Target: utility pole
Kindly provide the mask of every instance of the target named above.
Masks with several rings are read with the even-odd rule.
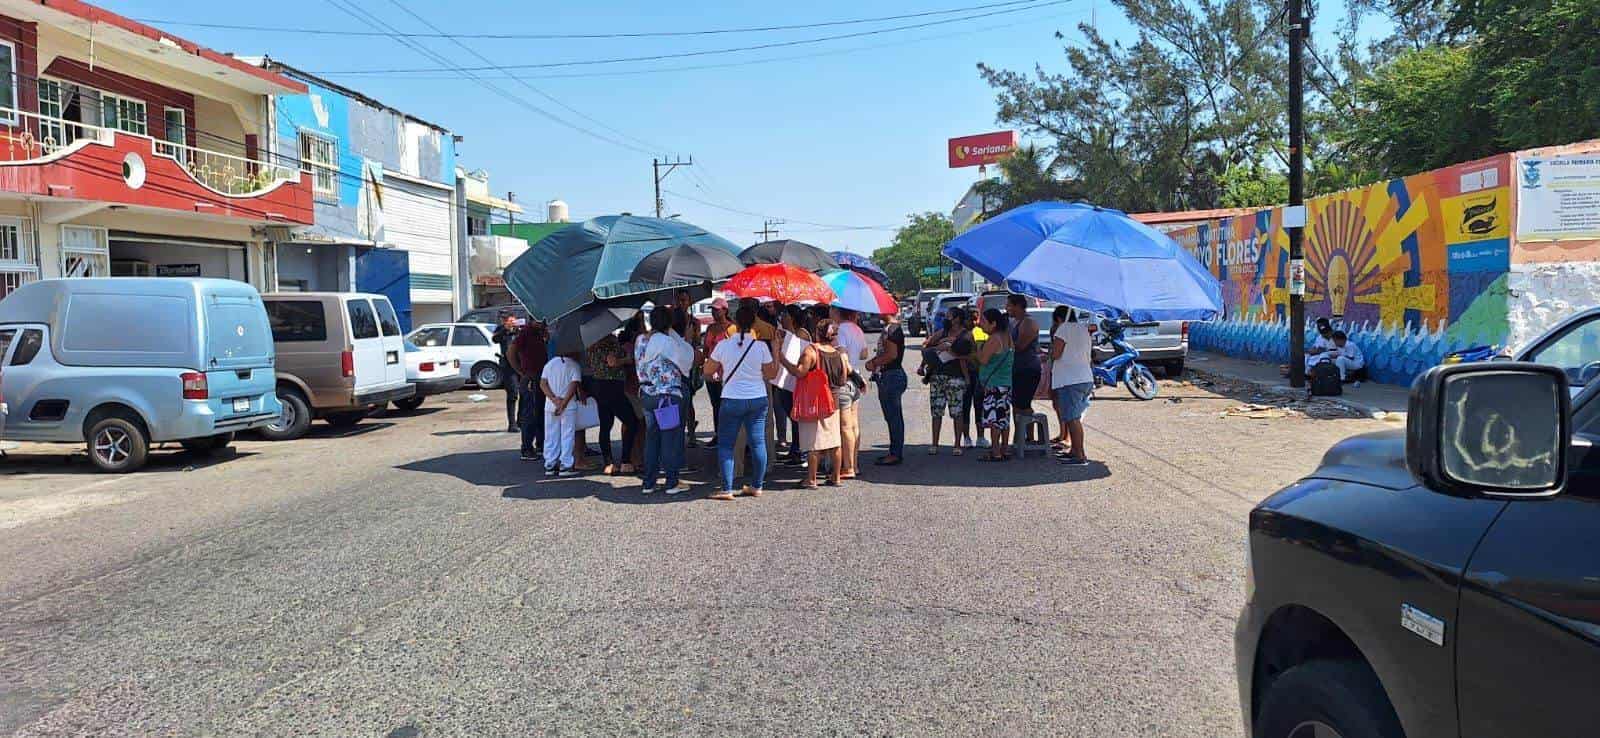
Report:
[[[1305,276],[1303,248],[1303,233],[1306,220],[1304,204],[1303,47],[1306,30],[1301,0],[1287,0],[1287,22],[1289,70],[1288,74],[1289,180],[1289,205],[1284,216],[1290,249],[1289,270],[1289,354],[1290,387],[1305,387],[1305,311],[1304,304]]]
[[[515,213],[514,209],[508,207],[508,221],[510,225],[510,231],[514,236],[515,232],[514,228],[515,224]],[[515,202],[515,193],[511,191],[507,191],[507,198],[508,202],[514,204]]]
[[[762,237],[758,243],[770,241],[772,236],[776,235],[779,231],[773,226],[783,225],[787,221],[772,219],[765,219],[762,230],[753,233]]]
[[[661,218],[664,210],[664,202],[662,197],[661,182],[675,169],[682,166],[693,166],[692,156],[686,161],[676,156],[671,162],[664,159],[652,159],[655,200],[655,217]]]

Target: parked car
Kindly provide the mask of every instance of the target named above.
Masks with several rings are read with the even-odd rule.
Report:
[[[934,297],[926,314],[928,322],[925,332],[931,333],[935,324],[935,316],[947,314],[951,307],[971,308],[970,304],[975,296],[969,293],[959,293],[947,292]]]
[[[986,290],[977,297],[974,306],[977,312],[981,313],[991,309],[997,309],[1005,312],[1008,298],[1012,293],[1006,290]],[[1048,309],[1054,306],[1052,302],[1029,296],[1025,296],[1028,309],[1044,308]]]
[[[1586,381],[1584,369],[1600,361],[1600,310],[1564,322],[1520,351],[1513,362],[1462,363],[1432,368],[1413,385],[1405,429],[1357,436],[1333,446],[1315,472],[1263,501],[1249,516],[1245,604],[1236,629],[1237,678],[1247,733],[1258,738],[1310,735],[1439,737],[1488,736],[1548,737],[1586,735],[1600,717],[1592,686],[1600,683],[1600,549],[1595,543],[1600,520],[1600,383]]]
[[[9,440],[85,443],[91,462],[106,472],[129,472],[144,466],[152,443],[177,442],[190,451],[213,453],[231,444],[235,432],[262,427],[279,417],[281,409],[274,392],[274,349],[261,296],[249,284],[225,279],[153,278],[46,279],[21,286],[0,302],[0,345],[4,345],[5,393],[10,412],[5,431]]]
[[[486,324],[492,327],[500,323],[500,314],[505,311],[510,311],[516,318],[518,325],[526,324],[529,314],[524,306],[519,303],[488,307],[471,310],[465,313],[457,319],[456,323],[469,323]]]
[[[905,320],[906,324],[906,331],[913,336],[925,336],[930,332],[931,320],[934,299],[940,295],[949,294],[952,290],[944,289],[926,289],[916,292],[910,303],[909,310]]]
[[[412,396],[392,401],[397,408],[406,411],[413,411],[420,407],[427,396],[442,394],[460,389],[464,384],[464,378],[460,370],[460,360],[444,348],[423,348],[406,339],[404,346],[407,380],[415,390]]]
[[[887,320],[884,315],[872,313],[860,313],[858,321],[859,325],[865,333],[872,333],[881,332],[886,326]]]
[[[1124,340],[1138,351],[1138,359],[1143,364],[1161,367],[1167,377],[1178,377],[1182,372],[1187,358],[1189,325],[1187,321],[1168,320],[1151,323],[1132,324],[1124,330]],[[1099,362],[1115,353],[1112,349],[1097,345],[1094,360]]]
[[[474,384],[483,389],[499,388],[504,380],[500,367],[500,353],[498,345],[493,342],[494,324],[468,323],[427,324],[415,329],[407,338],[420,347],[448,347],[459,361],[463,380]]]
[[[313,418],[320,418],[337,427],[352,427],[376,408],[413,396],[415,388],[406,381],[403,341],[396,313],[387,298],[373,293],[272,293],[263,296],[277,352],[277,390],[283,412],[260,432],[270,440],[289,440],[305,435]]]

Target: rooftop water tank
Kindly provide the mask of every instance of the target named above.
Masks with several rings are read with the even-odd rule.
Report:
[[[569,209],[567,203],[558,199],[547,202],[547,222],[564,223],[569,221]]]

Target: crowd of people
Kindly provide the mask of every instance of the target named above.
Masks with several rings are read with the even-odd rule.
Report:
[[[873,463],[889,467],[906,461],[906,429],[902,399],[909,385],[904,331],[892,316],[875,345],[870,344],[854,311],[820,305],[806,306],[715,299],[706,326],[691,315],[692,295],[679,291],[672,304],[658,304],[581,351],[555,351],[547,327],[535,320],[521,327],[505,312],[494,337],[501,350],[509,430],[520,431],[522,459],[541,462],[546,474],[563,478],[598,470],[611,475],[640,475],[642,494],[678,495],[688,489],[681,475],[699,470],[688,463],[688,450],[699,447],[694,396],[704,389],[711,409],[709,446],[715,448],[720,482],[711,499],[762,496],[771,463],[802,467],[804,488],[841,485],[860,474],[860,402],[874,392],[888,427],[888,450]],[[1093,392],[1090,328],[1064,306],[1055,311],[1045,348],[1024,299],[1015,295],[1004,310],[990,309],[976,316],[952,307],[939,330],[925,341],[915,373],[928,385],[933,426],[930,454],[940,454],[942,418],[952,420],[951,454],[986,445],[981,461],[1002,462],[1013,457],[1013,434],[1034,416],[1033,402],[1044,398],[1054,408],[1061,430],[1052,440],[1055,455],[1065,464],[1088,464],[1081,421]],[[587,459],[587,428],[597,426],[600,460]],[[613,431],[621,424],[620,446],[613,446]]]

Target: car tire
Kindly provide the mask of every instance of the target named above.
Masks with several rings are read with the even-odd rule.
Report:
[[[412,397],[393,401],[394,406],[398,409],[405,412],[411,412],[416,410],[423,404],[424,398],[420,396],[414,396]]]
[[[295,440],[303,436],[309,429],[312,419],[312,412],[306,400],[297,390],[285,390],[278,393],[278,398],[283,409],[278,420],[259,429],[260,436],[266,440],[277,441]]]
[[[191,452],[210,456],[218,454],[230,446],[236,436],[231,432],[200,438],[188,439],[180,441],[180,445],[186,450]]]
[[[481,389],[495,389],[500,387],[503,379],[499,366],[491,362],[481,362],[473,367],[471,376],[474,383]]]
[[[113,473],[127,473],[141,468],[147,461],[149,442],[144,430],[135,422],[120,416],[109,416],[96,421],[90,428],[86,437],[86,444],[91,462],[102,471]]]
[[[1185,359],[1176,359],[1163,363],[1163,370],[1167,378],[1177,378],[1183,374],[1185,363]]]
[[[346,412],[330,413],[324,418],[328,424],[336,428],[345,429],[352,428],[368,416],[370,412],[369,410],[347,411]]]
[[[1405,738],[1397,717],[1376,676],[1366,664],[1355,661],[1314,661],[1291,668],[1274,680],[1264,697],[1254,728],[1253,738],[1320,738],[1331,735],[1337,738]]]

